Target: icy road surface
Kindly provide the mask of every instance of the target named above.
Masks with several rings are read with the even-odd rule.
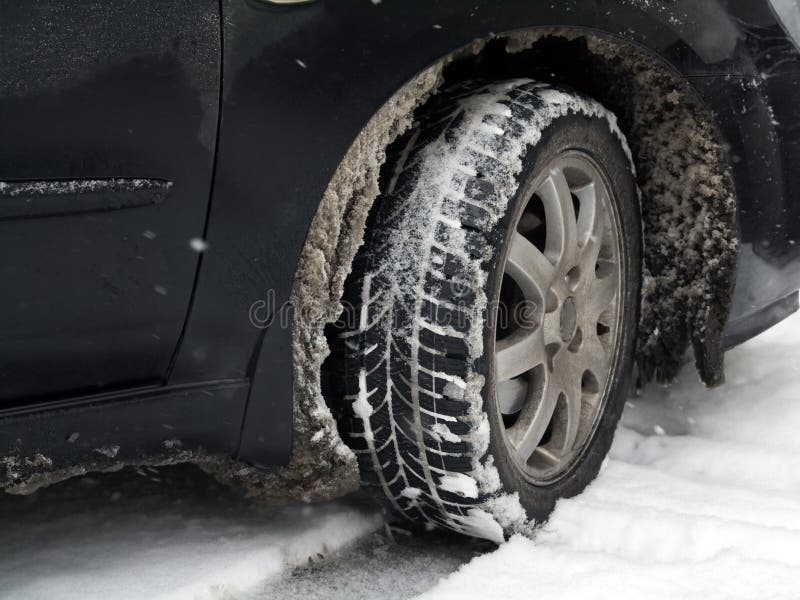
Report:
[[[727,355],[728,384],[714,391],[703,390],[691,368],[685,369],[681,382],[669,390],[652,387],[630,401],[609,460],[597,480],[579,497],[561,502],[550,521],[533,541],[517,536],[500,548],[441,534],[412,540],[398,532],[388,536],[377,513],[357,499],[319,506],[258,507],[222,488],[191,467],[133,471],[75,480],[25,498],[0,497],[0,599],[212,599],[373,598],[383,600],[418,597],[429,599],[629,598],[800,599],[800,317],[795,317]]]

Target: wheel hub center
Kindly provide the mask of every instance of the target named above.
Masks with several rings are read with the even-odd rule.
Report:
[[[562,305],[560,313],[560,333],[562,341],[566,343],[570,341],[575,335],[577,324],[577,309],[575,303],[574,297],[571,296],[566,299]]]

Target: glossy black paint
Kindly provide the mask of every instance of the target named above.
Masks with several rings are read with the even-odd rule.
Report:
[[[0,229],[0,256],[24,257],[0,262],[0,286],[9,286],[11,269],[40,292],[66,288],[76,306],[90,289],[100,307],[107,298],[120,298],[97,314],[69,313],[70,320],[94,326],[100,345],[111,350],[101,362],[65,341],[46,347],[47,335],[64,327],[64,314],[47,314],[35,325],[16,315],[9,320],[12,330],[31,339],[15,359],[32,391],[0,392],[30,413],[47,407],[28,403],[31,396],[76,388],[73,373],[79,373],[82,388],[149,384],[168,396],[174,386],[200,386],[233,379],[250,383],[244,417],[233,441],[242,459],[261,466],[285,463],[291,446],[292,399],[291,330],[281,318],[308,228],[330,177],[361,128],[391,95],[421,69],[476,40],[520,29],[554,26],[586,27],[644,46],[683,73],[713,114],[729,150],[737,194],[741,247],[734,304],[727,339],[738,343],[797,306],[786,299],[800,287],[800,202],[792,193],[800,184],[800,57],[765,0],[648,2],[602,0],[561,2],[428,0],[321,0],[303,5],[279,7],[255,0],[221,0],[221,20],[213,2],[163,2],[165,13],[195,15],[178,31],[154,24],[156,3],[96,1],[91,6],[117,6],[135,16],[127,27],[153,27],[157,50],[113,46],[120,54],[82,79],[64,78],[54,92],[34,89],[10,92],[15,80],[45,81],[62,59],[54,55],[30,78],[0,55],[0,74],[4,88],[0,106],[0,180],[63,177],[149,177],[175,180],[175,196],[152,214],[141,208],[95,216],[25,223],[28,231],[9,237]],[[21,23],[32,15],[20,5],[1,0],[0,41],[4,50],[26,39]],[[131,257],[147,245],[136,239],[156,219],[166,227],[151,265],[136,273]],[[221,68],[206,54],[207,73],[202,76],[183,65],[185,43],[207,52],[221,47]],[[104,269],[91,267],[99,248],[107,248],[107,266],[128,282],[113,293],[99,289]],[[200,258],[194,293],[189,307],[196,255],[187,254],[189,237],[204,236],[211,246]],[[173,280],[167,306],[145,295],[145,283]],[[22,444],[28,452],[55,444],[41,431],[28,427]],[[193,439],[211,451],[230,453],[231,444],[208,434]],[[187,406],[186,423],[205,431],[212,408],[195,413]],[[136,443],[142,429],[118,429],[119,444]],[[79,17],[62,2],[56,18],[79,24]],[[134,145],[124,133],[130,121],[145,131]],[[159,343],[136,337],[154,326],[159,325]],[[13,432],[20,412],[0,423],[0,431]],[[216,141],[216,93],[221,71],[220,122]],[[19,315],[11,300],[2,299],[0,314]],[[49,127],[37,127],[36,117],[54,109]],[[41,271],[43,263],[61,268],[62,279]],[[78,268],[80,286],[65,283],[66,274]],[[102,33],[84,35],[87,45],[104,43]],[[212,196],[204,235],[205,202],[209,188]],[[220,398],[219,415],[236,413]],[[7,15],[17,18],[18,28],[2,25]],[[75,122],[51,141],[62,121]],[[77,250],[80,239],[92,239],[91,249]],[[127,331],[116,319],[137,325]],[[49,374],[45,384],[37,372]]]
[[[202,236],[210,190],[218,111],[220,46],[219,11],[217,0],[127,0],[74,2],[1,0],[0,15],[0,181],[26,180],[43,182],[121,178],[154,178],[171,182],[171,191],[159,201],[126,210],[119,197],[89,198],[74,202],[72,214],[39,213],[28,218],[0,222],[0,316],[0,407],[45,398],[164,382],[186,318],[199,256],[189,247],[189,239]],[[84,209],[92,201],[105,200],[93,213]],[[55,191],[40,202],[60,203]]]

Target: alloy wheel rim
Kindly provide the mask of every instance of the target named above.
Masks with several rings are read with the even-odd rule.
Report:
[[[502,439],[516,468],[533,484],[548,485],[565,475],[580,458],[602,415],[618,348],[624,282],[621,271],[624,257],[620,236],[620,221],[604,177],[594,160],[580,151],[568,151],[558,156],[531,181],[525,192],[528,200],[516,217],[505,258],[495,331],[494,376],[494,402],[502,428]]]

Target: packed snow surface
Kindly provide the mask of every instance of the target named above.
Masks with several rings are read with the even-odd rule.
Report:
[[[74,480],[28,497],[0,497],[0,598],[17,600],[70,599],[225,600],[261,597],[264,583],[295,567],[321,561],[331,553],[381,527],[383,519],[370,507],[347,504],[290,505],[270,508],[257,506],[235,495],[192,467],[188,482],[180,468],[161,471],[150,469]]]
[[[494,552],[475,559],[421,597],[435,600],[500,598],[511,600],[536,597],[567,599],[636,598],[775,599],[800,597],[800,420],[800,318],[796,316],[728,354],[727,385],[709,392],[703,388],[690,368],[684,369],[682,379],[670,389],[649,388],[638,398],[630,399],[605,469],[583,495],[559,503],[551,519],[532,540],[517,536]]]
[[[630,400],[608,462],[596,481],[581,496],[560,502],[552,518],[531,540],[517,535],[499,549],[453,536],[412,540],[398,531],[386,531],[379,516],[369,508],[352,502],[261,508],[225,490],[198,472],[199,481],[182,481],[179,468],[135,471],[73,480],[26,497],[0,497],[0,597],[18,600],[115,598],[230,600],[314,598],[436,599],[623,598],[660,599],[795,599],[800,597],[800,388],[800,317],[796,316],[732,352],[727,359],[727,385],[712,391],[705,390],[689,364],[673,388],[651,387]]]

